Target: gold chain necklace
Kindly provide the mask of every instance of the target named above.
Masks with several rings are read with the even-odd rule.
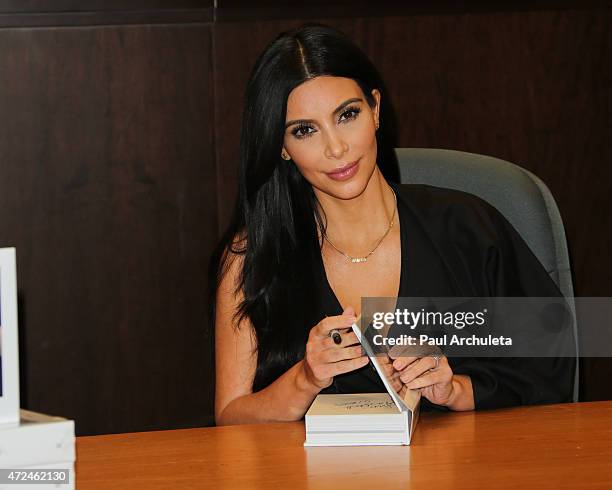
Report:
[[[374,252],[380,245],[392,229],[396,212],[397,206],[397,198],[395,192],[391,189],[394,196],[395,203],[392,216],[387,229],[374,248],[366,255],[362,257],[353,257],[344,252],[336,247],[327,236],[323,231],[323,236],[326,241],[338,252],[344,256],[352,263],[362,263],[367,261],[367,260]]]

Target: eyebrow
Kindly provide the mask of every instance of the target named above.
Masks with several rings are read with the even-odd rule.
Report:
[[[359,98],[352,98],[348,99],[342,103],[334,110],[332,114],[335,115],[342,111],[345,107],[354,102],[363,102],[363,99]],[[301,119],[297,120],[288,121],[285,126],[285,129],[295,124],[302,123],[312,123],[316,121],[309,119]]]

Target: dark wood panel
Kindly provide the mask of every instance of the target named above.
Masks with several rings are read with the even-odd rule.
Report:
[[[564,9],[588,9],[609,7],[609,2],[601,0],[591,0],[579,2],[574,0],[562,1],[497,1],[475,0],[460,2],[449,0],[435,0],[431,1],[421,0],[407,2],[402,0],[383,0],[375,2],[364,0],[353,1],[349,0],[314,0],[307,3],[291,2],[284,0],[263,0],[255,3],[248,0],[217,0],[215,11],[215,19],[219,22],[278,20],[325,18],[329,20],[333,18],[358,18],[393,17],[428,14],[459,14],[479,12],[511,12]]]
[[[585,296],[612,295],[612,262],[607,253],[612,247],[612,217],[609,200],[612,193],[612,166],[612,149],[607,142],[610,123],[611,78],[611,16],[595,11],[529,12],[517,14],[493,14],[452,17],[436,16],[390,20],[382,24],[359,24],[355,31],[385,75],[401,123],[399,136],[402,146],[451,148],[493,155],[515,162],[532,171],[548,184],[559,204],[573,254],[577,294]],[[398,63],[400,55],[409,62]]]
[[[612,169],[603,163],[612,161],[611,147],[607,143],[610,121],[611,78],[610,51],[611,15],[600,11],[568,11],[501,14],[440,15],[379,19],[327,20],[352,36],[377,64],[387,84],[398,117],[400,146],[450,148],[493,155],[515,162],[536,173],[548,184],[558,201],[566,226],[573,254],[577,293],[581,295],[612,295],[611,261],[606,255],[612,244],[612,215],[608,199],[612,191]],[[253,25],[237,23],[215,25],[217,58],[240,59],[239,63],[219,65],[215,74],[218,98],[217,134],[219,161],[223,162],[222,178],[235,179],[240,113],[238,94],[242,95],[250,68],[260,50],[280,31],[301,24],[295,21]],[[248,47],[242,41],[248,36]]]
[[[558,203],[565,225],[573,263],[575,294],[581,296],[612,296],[612,261],[608,251],[612,249],[612,149],[609,144],[612,66],[609,61],[612,55],[610,12],[574,11],[570,12],[533,12],[517,14],[470,15],[452,18],[426,17],[390,21],[378,29],[361,28],[359,39],[379,40],[365,45],[386,75],[400,120],[409,119],[400,129],[401,146],[450,148],[493,155],[519,164],[535,173],[547,183]],[[611,359],[585,359],[582,363],[581,400],[612,399],[612,387],[607,381],[612,371]],[[401,53],[410,63],[400,64],[396,60]],[[395,44],[394,51],[383,48]]]
[[[193,9],[214,7],[220,11],[251,12],[256,16],[249,20],[259,20],[262,15],[288,16],[293,12],[300,11],[310,17],[314,6],[319,16],[329,16],[330,12],[343,10],[340,15],[344,17],[358,17],[366,13],[370,16],[386,16],[416,13],[454,13],[461,12],[534,10],[545,9],[592,8],[596,6],[606,7],[610,3],[603,0],[540,0],[536,1],[520,0],[498,0],[493,2],[485,0],[472,0],[460,2],[449,0],[415,0],[408,2],[401,0],[382,0],[374,4],[366,0],[312,0],[305,5],[286,0],[257,0],[256,5],[250,0],[165,0],[53,0],[0,0],[0,13],[16,13],[107,11],[166,9]]]
[[[206,328],[206,263],[217,236],[213,125],[210,25],[181,26],[141,26],[71,29],[0,30],[0,105],[5,123],[0,134],[0,244],[17,246],[21,316],[24,407],[75,418],[79,434],[210,424],[213,404],[211,376],[213,369],[212,341]]]
[[[0,13],[29,13],[62,12],[107,11],[138,10],[165,9],[175,10],[178,9],[192,9],[210,7],[214,6],[214,0],[55,0],[51,2],[48,0],[0,0]]]
[[[417,15],[398,18],[364,19],[317,19],[344,30],[362,47],[378,66],[386,82],[398,117],[400,146],[449,148],[492,155],[514,162],[534,172],[546,182],[556,198],[564,220],[573,261],[576,294],[583,296],[612,296],[612,260],[609,255],[612,245],[612,148],[608,142],[611,127],[612,31],[610,10],[590,10],[477,13],[466,15]],[[301,21],[276,21],[263,23],[225,23],[215,25],[216,58],[240,62],[218,64],[215,74],[217,93],[217,134],[220,187],[220,228],[227,222],[235,187],[241,105],[237,95],[242,95],[250,68],[261,49],[280,31],[300,25]],[[584,360],[582,395],[585,400],[612,399],[612,388],[606,381],[612,371],[612,360]]]
[[[81,1],[67,0],[57,0],[51,3],[45,0],[0,0],[0,27],[33,27],[114,25],[137,24],[158,24],[211,22],[213,18],[214,1],[210,0],[181,0],[177,1],[165,0],[85,0]]]
[[[102,11],[72,12],[24,13],[0,14],[0,28],[49,27],[68,27],[143,24],[205,23],[213,21],[213,8],[205,9],[151,10]]]
[[[510,10],[534,10],[553,7],[566,9],[575,7],[588,8],[595,6],[605,6],[609,3],[601,0],[588,0],[580,2],[576,0],[498,0],[494,1],[482,0],[470,0],[459,2],[451,0],[415,0],[408,2],[401,0],[381,0],[374,5],[382,9],[393,8],[397,10],[419,12],[425,9],[437,12],[445,12],[458,10],[465,11],[482,11],[499,9]],[[358,10],[371,7],[373,3],[366,0],[310,0],[309,5],[318,7],[338,6],[355,8],[354,12],[344,10],[345,14],[349,14],[353,17],[357,17]],[[284,9],[295,7],[295,2],[288,0],[258,0],[257,7],[268,8]],[[216,5],[218,9],[229,8],[254,8],[251,0],[217,0]]]

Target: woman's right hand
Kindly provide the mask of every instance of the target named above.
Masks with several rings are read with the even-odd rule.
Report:
[[[353,308],[347,306],[342,315],[327,317],[322,320],[314,327],[310,331],[303,363],[306,379],[319,390],[326,388],[332,384],[334,376],[360,368],[368,364],[369,359],[363,350],[355,334],[350,327],[356,320]],[[341,344],[335,344],[329,333],[333,329],[340,330],[342,340]]]

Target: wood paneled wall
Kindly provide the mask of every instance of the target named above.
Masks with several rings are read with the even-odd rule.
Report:
[[[550,5],[545,9],[479,6],[477,2],[458,11],[447,2],[431,2],[407,9],[384,1],[375,12],[334,2],[313,12],[274,1],[260,11],[235,2],[182,1],[59,2],[42,12],[41,2],[0,2],[0,88],[0,111],[5,123],[0,135],[0,245],[18,247],[23,407],[76,418],[79,435],[210,424],[213,420],[214,367],[213,336],[207,321],[206,269],[208,257],[231,212],[235,192],[242,96],[251,67],[262,48],[280,31],[302,24],[303,19],[324,21],[347,32],[375,62],[386,81],[399,123],[400,146],[450,148],[493,155],[518,163],[544,179],[556,197],[566,225],[574,267],[577,295],[612,295],[612,262],[607,253],[612,247],[612,152],[610,144],[611,11],[597,5]],[[582,399],[612,398],[611,389],[603,382],[612,370],[609,360],[587,360],[583,367]]]
[[[166,25],[94,26],[71,28],[0,29],[0,106],[4,122],[0,137],[0,243],[17,247],[20,304],[22,407],[75,418],[79,434],[129,431],[212,423],[212,398],[213,346],[206,325],[206,268],[218,228],[214,135],[211,25],[207,24],[174,24]]]

